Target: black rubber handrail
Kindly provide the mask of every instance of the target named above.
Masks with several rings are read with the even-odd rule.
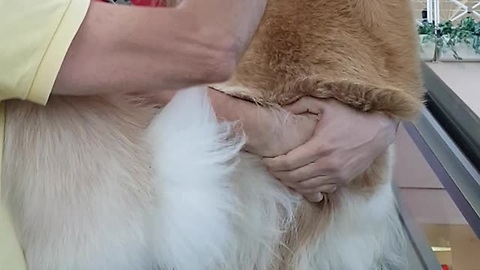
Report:
[[[424,63],[422,63],[424,82],[427,91],[426,98],[427,102],[426,107],[446,132],[478,171],[480,171],[480,119],[455,93],[437,74]]]

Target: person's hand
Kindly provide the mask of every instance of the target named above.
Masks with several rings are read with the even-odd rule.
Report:
[[[285,154],[289,151],[303,144],[312,137],[314,131],[318,120],[318,116],[314,114],[302,114],[296,115],[284,110],[271,109],[258,106],[251,102],[232,97],[221,92],[209,88],[208,93],[211,103],[219,121],[237,122],[237,131],[245,134],[247,138],[244,150],[253,154],[263,157],[274,157]],[[143,103],[152,106],[162,106],[168,103],[175,95],[177,91],[169,90],[170,91],[150,92],[137,92],[132,94],[133,97]]]
[[[318,119],[317,115],[308,113],[296,115],[283,109],[276,109],[261,107],[251,102],[230,96],[210,88],[209,93],[210,100],[219,121],[223,120],[237,122],[237,131],[244,133],[247,138],[244,150],[253,154],[263,157],[274,157],[285,154],[289,151],[305,143],[313,135]]]
[[[338,187],[346,184],[364,172],[380,154],[384,152],[395,139],[397,122],[379,114],[370,114],[358,112],[335,100],[323,100],[306,97],[284,108],[295,114],[301,114],[307,112],[318,114],[321,116],[313,135],[308,142],[284,155],[273,158],[263,159],[266,165],[274,176],[287,186],[302,194],[311,201],[316,202],[323,200],[323,193],[330,193],[335,191]]]
[[[244,150],[262,157],[274,157],[283,155],[308,141],[313,136],[318,119],[317,115],[308,113],[299,115],[295,115],[286,111],[273,110],[257,106],[252,103],[248,102],[244,105],[252,108],[245,109],[241,126],[247,137],[247,141]],[[244,101],[236,101],[239,102],[246,102]]]

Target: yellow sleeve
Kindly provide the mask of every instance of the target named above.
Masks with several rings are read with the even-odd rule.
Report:
[[[21,99],[45,105],[47,101],[64,57],[87,12],[91,0],[0,0],[0,169],[2,165],[5,116],[3,103],[1,100],[12,99]],[[22,250],[17,239],[9,214],[0,196],[0,270],[26,270],[27,268]],[[0,172],[0,189],[1,185],[1,170]]]
[[[13,99],[27,100],[44,105],[47,101],[64,57],[86,14],[91,0],[0,0],[0,100]]]

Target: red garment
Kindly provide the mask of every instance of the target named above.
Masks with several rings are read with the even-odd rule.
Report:
[[[162,7],[166,6],[166,4],[164,0],[131,0],[131,2],[133,5],[140,6],[147,6],[158,7]]]
[[[165,7],[166,5],[166,4],[165,0],[131,0],[132,5],[139,6],[143,6],[160,7]],[[107,0],[96,0],[94,1],[106,2],[110,2]]]

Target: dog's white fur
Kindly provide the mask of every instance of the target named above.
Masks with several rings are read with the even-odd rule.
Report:
[[[149,132],[149,140],[153,145],[154,182],[159,193],[150,233],[153,235],[152,245],[159,262],[170,269],[184,269],[188,270],[201,269],[212,269],[213,265],[220,263],[227,268],[227,257],[225,253],[233,239],[233,229],[231,221],[234,217],[237,203],[233,184],[230,178],[235,166],[235,157],[243,145],[241,140],[229,140],[228,137],[232,135],[229,123],[217,124],[216,116],[208,101],[208,97],[196,88],[179,93],[153,122]]]
[[[240,151],[244,139],[230,134],[232,123],[218,123],[202,86],[181,91],[159,114],[152,108],[140,108],[117,98],[106,102],[54,100],[45,108],[22,102],[11,102],[8,117],[2,195],[13,215],[16,227],[30,270],[221,270],[278,270],[354,270],[402,269],[403,241],[391,184],[391,171],[381,172],[388,181],[370,197],[340,189],[335,195],[339,204],[325,222],[326,226],[318,237],[294,252],[290,265],[282,264],[279,251],[287,235],[295,239],[296,218],[302,198],[291,193],[265,170],[258,157]],[[390,148],[389,163],[393,159]]]

